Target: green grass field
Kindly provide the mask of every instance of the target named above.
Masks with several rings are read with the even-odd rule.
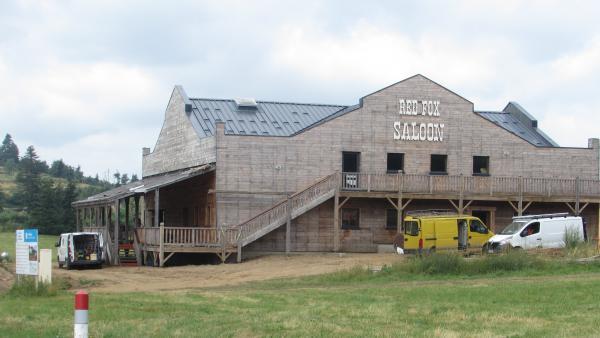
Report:
[[[0,251],[5,251],[9,253],[10,257],[14,260],[15,254],[15,244],[16,238],[15,232],[0,232]],[[58,236],[46,235],[39,235],[38,243],[39,249],[53,249],[53,261],[57,260],[56,259],[56,249],[54,245],[58,239]]]
[[[141,293],[92,293],[90,297],[90,337],[161,337],[222,336],[226,337],[283,336],[297,337],[330,336],[364,337],[368,336],[467,337],[505,336],[518,337],[561,336],[599,336],[598,315],[600,308],[600,263],[584,265],[565,261],[544,263],[519,256],[498,259],[464,260],[434,258],[422,263],[412,260],[387,268],[376,274],[360,269],[304,278],[275,280],[232,287],[171,292]],[[10,293],[0,297],[0,325],[4,337],[67,337],[71,335],[73,315],[73,292],[59,291],[52,296],[23,297]],[[455,269],[436,270],[435,266],[454,265]],[[494,273],[489,267],[500,267]]]

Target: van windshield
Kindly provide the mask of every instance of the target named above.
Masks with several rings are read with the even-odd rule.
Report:
[[[504,235],[510,235],[514,234],[520,230],[526,222],[513,222],[503,229],[499,234]]]

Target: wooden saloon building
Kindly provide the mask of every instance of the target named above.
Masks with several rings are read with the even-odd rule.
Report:
[[[173,91],[166,110],[164,123],[154,149],[143,148],[143,179],[74,203],[77,213],[78,227],[102,232],[109,247],[108,258],[112,264],[131,262],[164,266],[177,253],[212,253],[225,261],[232,253],[240,262],[243,253],[261,251],[373,252],[381,245],[391,245],[401,228],[401,220],[405,211],[427,209],[454,209],[457,213],[477,215],[496,232],[508,224],[513,216],[531,213],[568,212],[584,216],[589,239],[598,240],[600,192],[599,139],[589,139],[587,148],[561,148],[539,129],[536,120],[518,104],[511,102],[501,111],[475,111],[473,103],[423,76],[416,75],[363,97],[353,106],[262,101],[191,98],[177,85]]]

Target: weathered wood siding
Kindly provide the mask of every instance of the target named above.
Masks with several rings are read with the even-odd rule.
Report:
[[[173,92],[165,113],[165,119],[156,144],[152,152],[143,156],[142,165],[142,171],[143,177],[150,176],[158,174],[198,166],[204,164],[215,162],[215,137],[209,137],[200,139],[193,127],[185,110],[184,95],[180,87],[176,87]]]
[[[472,156],[477,155],[490,156],[491,175],[504,176],[598,178],[599,167],[597,142],[594,148],[539,148],[474,113],[472,103],[421,76],[416,76],[362,98],[363,107],[291,137],[269,137],[224,135],[223,125],[217,125],[217,190],[218,224],[235,224],[271,205],[273,201],[283,197],[282,193],[295,191],[319,178],[341,169],[342,150],[361,152],[360,171],[365,172],[385,172],[387,152],[405,153],[405,173],[426,174],[430,171],[430,154],[448,154],[448,173],[452,175],[472,175]],[[444,123],[444,142],[433,142],[399,141],[393,139],[393,121],[410,121]],[[398,98],[440,101],[440,117],[404,116],[398,114]]]

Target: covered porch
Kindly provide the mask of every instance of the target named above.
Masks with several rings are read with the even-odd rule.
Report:
[[[216,246],[223,247],[221,237],[217,232],[214,201],[215,164],[210,164],[179,171],[145,178],[139,181],[127,184],[73,203],[76,213],[77,231],[94,231],[102,234],[105,242],[105,261],[113,265],[162,265],[177,252],[212,252],[222,255],[223,249],[216,251]]]

